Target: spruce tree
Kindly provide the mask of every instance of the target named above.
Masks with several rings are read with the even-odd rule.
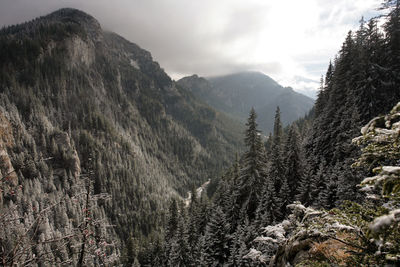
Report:
[[[172,199],[172,200],[169,207],[167,221],[165,237],[165,257],[167,260],[170,256],[171,251],[173,244],[175,241],[174,237],[176,236],[176,233],[178,225],[178,219],[179,221],[178,214],[178,209],[177,204],[175,199]]]
[[[384,0],[384,6],[388,11],[387,20],[384,27],[386,33],[385,40],[385,64],[389,71],[385,72],[387,73],[386,83],[384,85],[385,92],[384,94],[387,99],[387,106],[385,106],[384,112],[388,112],[391,107],[396,104],[400,97],[400,92],[399,88],[400,82],[400,0]]]
[[[230,226],[227,222],[226,217],[222,210],[220,206],[212,206],[212,213],[208,222],[206,228],[202,244],[201,257],[201,264],[205,266],[222,266],[228,262],[229,254],[229,248],[231,240],[229,233]]]
[[[291,204],[292,200],[291,190],[289,186],[287,177],[284,177],[282,183],[281,182],[281,187],[279,193],[279,207],[281,214],[282,217],[279,219],[283,219],[285,217],[286,213],[286,206],[290,204]]]
[[[236,158],[232,171],[232,177],[231,186],[229,192],[229,200],[227,210],[227,219],[230,224],[231,228],[231,233],[236,229],[237,225],[240,221],[240,218],[241,206],[239,202],[240,198],[240,164],[238,154],[236,154]]]
[[[311,188],[311,181],[310,177],[312,172],[310,167],[307,164],[306,166],[303,177],[302,178],[299,182],[299,185],[297,189],[298,193],[295,197],[295,200],[301,202],[303,205],[308,206],[312,203]]]
[[[170,248],[169,255],[167,261],[168,266],[176,266],[178,267],[189,266],[193,261],[190,254],[188,242],[188,233],[186,225],[186,221],[184,208],[180,210],[178,218],[178,222],[175,235],[173,237],[170,242]]]
[[[363,31],[364,39],[363,43],[358,44],[359,64],[358,68],[359,76],[358,81],[354,89],[355,99],[355,104],[359,112],[361,125],[365,124],[372,118],[382,112],[382,105],[385,105],[386,100],[382,86],[384,83],[386,72],[383,67],[384,51],[382,48],[384,43],[383,35],[378,28],[376,19],[371,19],[364,28],[358,31]]]
[[[233,235],[232,239],[232,243],[230,247],[230,255],[228,263],[229,266],[249,266],[249,262],[247,259],[243,259],[243,258],[248,252],[248,248],[247,243],[251,240],[250,236],[252,236],[247,232],[250,230],[250,226],[248,220],[245,220],[243,223],[239,224],[236,230]]]
[[[286,141],[285,145],[284,154],[285,154],[284,161],[284,168],[285,172],[284,175],[290,189],[289,193],[288,202],[291,203],[294,199],[295,195],[299,194],[298,188],[301,181],[303,177],[303,171],[304,165],[302,161],[304,157],[300,148],[299,140],[299,136],[297,127],[294,123],[290,128]]]
[[[320,164],[318,170],[315,174],[311,176],[310,181],[310,194],[311,198],[310,203],[312,203],[312,206],[317,207],[321,207],[322,204],[319,202],[318,195],[319,195],[321,191],[325,190],[327,182],[328,181],[326,171],[327,173],[327,166],[325,160],[323,160]]]
[[[271,132],[270,132],[267,139],[265,143],[265,149],[267,158],[269,158],[271,154],[272,147],[273,137]]]
[[[271,152],[270,165],[268,171],[268,179],[271,179],[274,183],[276,192],[279,192],[281,185],[283,181],[284,173],[284,166],[282,156],[282,147],[283,131],[280,116],[280,110],[277,106],[275,117],[274,126],[274,132],[272,145]]]
[[[177,229],[178,221],[178,209],[177,204],[175,199],[172,199],[170,206],[169,206],[167,223],[166,234],[166,240],[168,240],[172,238],[175,234]]]
[[[199,246],[198,245],[201,234],[200,232],[198,219],[200,214],[200,209],[196,191],[193,186],[191,193],[191,199],[188,210],[187,229],[187,233],[188,237],[187,240],[188,252],[188,256],[191,260],[191,263],[195,265],[196,262],[200,256]]]
[[[254,224],[256,228],[264,227],[279,222],[282,217],[281,208],[282,207],[281,203],[281,199],[277,197],[273,180],[268,179],[263,191],[262,195],[256,214],[256,219]]]
[[[240,171],[240,196],[238,200],[238,203],[245,211],[250,220],[254,218],[262,186],[266,177],[265,154],[260,132],[257,128],[256,120],[257,116],[253,108],[252,108],[248,119],[245,139],[245,143],[248,149],[244,154],[242,167]]]

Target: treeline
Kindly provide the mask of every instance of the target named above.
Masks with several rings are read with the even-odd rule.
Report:
[[[256,236],[260,235],[263,227],[281,222],[288,214],[287,205],[295,201],[299,201],[308,207],[329,209],[337,207],[348,200],[360,203],[364,202],[364,196],[356,187],[364,177],[371,173],[371,169],[359,169],[350,167],[354,160],[360,156],[360,149],[352,143],[352,139],[358,135],[361,127],[374,117],[387,113],[400,99],[400,2],[391,0],[382,3],[386,14],[382,30],[378,25],[378,17],[367,21],[361,20],[359,30],[349,33],[337,56],[329,65],[326,75],[322,79],[318,98],[309,118],[293,124],[283,131],[280,119],[279,108],[276,113],[273,133],[264,143],[260,133],[257,129],[256,114],[252,109],[248,120],[245,141],[247,150],[220,179],[218,187],[207,209],[201,213],[193,213],[199,201],[192,200],[188,208],[182,208],[169,213],[170,222],[178,219],[178,223],[167,224],[163,254],[163,264],[170,266],[242,266],[257,265],[250,249],[258,246],[253,241]],[[198,225],[206,225],[197,232],[195,237],[189,236],[191,221],[200,218]],[[208,216],[205,223],[204,216]],[[172,249],[179,246],[179,250]]]

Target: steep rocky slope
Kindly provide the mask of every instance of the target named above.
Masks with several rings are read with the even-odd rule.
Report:
[[[18,185],[23,189],[14,194],[4,189],[6,185],[2,184],[3,209],[14,206],[16,216],[35,218],[40,211],[58,203],[47,219],[45,235],[66,234],[76,228],[83,211],[71,204],[77,192],[73,187],[91,182],[92,194],[109,194],[111,199],[92,206],[92,212],[115,227],[108,228],[106,236],[120,244],[130,232],[136,238],[150,235],[162,222],[166,201],[172,196],[182,195],[193,185],[198,185],[212,177],[233,158],[234,154],[241,146],[240,135],[242,130],[240,125],[195,99],[191,93],[174,83],[147,51],[113,33],[103,31],[97,21],[89,15],[75,9],[62,9],[51,14],[20,25],[5,28],[0,31],[0,131],[2,165],[1,172],[2,179],[12,172],[10,188]],[[65,254],[53,255],[62,262],[72,250]]]

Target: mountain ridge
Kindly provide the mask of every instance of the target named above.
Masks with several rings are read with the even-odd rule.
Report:
[[[240,151],[242,126],[195,99],[190,92],[176,84],[152,58],[150,53],[116,34],[104,31],[93,17],[75,9],[60,10],[23,24],[0,29],[0,115],[9,120],[16,142],[6,147],[8,159],[18,178],[18,183],[24,190],[16,197],[3,192],[3,207],[18,206],[15,215],[38,217],[36,211],[48,208],[48,203],[59,203],[48,219],[44,236],[69,235],[84,217],[82,213],[81,202],[74,202],[77,186],[89,179],[91,191],[94,195],[109,194],[112,198],[92,207],[92,215],[115,227],[102,230],[105,238],[110,243],[114,237],[117,252],[126,241],[125,237],[130,235],[143,241],[157,237],[164,221],[167,202],[170,198],[182,198],[192,186],[199,185],[216,174],[233,160],[235,152]],[[75,251],[65,252],[61,255],[49,253],[51,262],[63,261],[70,256],[77,262]],[[27,227],[28,221],[19,225],[15,235]],[[0,166],[1,175],[6,175],[11,168]],[[70,240],[72,247],[82,241],[76,237]],[[34,257],[33,245],[24,257]],[[50,245],[43,245],[47,251],[51,251]],[[58,218],[65,218],[64,222],[59,222]],[[25,209],[33,206],[36,210]]]
[[[279,106],[282,113],[282,118],[284,126],[304,116],[311,110],[314,100],[302,94],[295,91],[290,87],[284,87],[268,76],[260,72],[254,71],[246,71],[220,76],[205,78],[194,75],[182,78],[176,82],[189,90],[196,96],[214,108],[229,114],[234,118],[240,121],[244,122],[248,115],[249,110],[254,107],[259,117],[258,121],[261,129],[267,133],[272,131],[275,109]]]

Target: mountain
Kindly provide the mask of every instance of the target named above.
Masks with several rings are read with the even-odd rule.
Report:
[[[92,16],[75,9],[62,9],[50,14],[25,23],[4,28],[0,31],[0,110],[1,202],[0,222],[6,225],[3,250],[14,252],[7,255],[10,265],[15,262],[66,262],[74,265],[90,254],[88,249],[96,244],[100,247],[92,250],[94,256],[104,245],[103,241],[114,247],[105,249],[104,255],[117,255],[129,236],[139,243],[148,238],[157,238],[157,231],[164,221],[166,204],[171,197],[182,198],[192,186],[200,185],[217,174],[231,162],[236,152],[241,150],[241,125],[196,99],[189,91],[174,82],[152,58],[150,53],[114,33],[104,31]],[[10,220],[19,220],[25,218],[15,225],[6,224]],[[61,239],[67,245],[54,249]],[[37,225],[38,229],[29,236],[32,225]],[[27,241],[20,244],[14,245],[16,238]],[[78,245],[87,242],[87,247]],[[99,220],[104,227],[100,229]]]
[[[286,125],[307,114],[313,106],[314,101],[308,97],[296,92],[291,87],[283,87],[271,78],[259,72],[243,72],[222,76],[207,78],[203,78],[196,75],[180,79],[177,83],[190,91],[196,96],[217,110],[220,110],[244,122],[252,106],[259,116],[258,121],[261,129],[267,133],[272,131],[275,111],[277,106],[280,106],[282,122]]]
[[[386,2],[382,7],[386,15],[366,21],[361,20],[357,31],[349,31],[334,61],[329,63],[314,106],[308,116],[291,124],[284,133],[279,112],[275,116],[274,133],[264,146],[257,127],[255,112],[252,108],[246,124],[245,138],[246,150],[221,176],[208,209],[203,208],[203,202],[191,197],[186,219],[184,209],[171,209],[169,223],[166,228],[169,238],[165,240],[167,265],[175,266],[400,266],[400,202],[400,89],[400,0]],[[212,93],[217,97],[219,92],[210,81],[193,76],[180,81],[197,85],[192,87],[199,95],[208,96]],[[244,103],[247,99],[230,103],[232,94],[226,94],[225,108]],[[225,89],[237,88],[242,78],[228,84],[224,78],[221,83],[226,85]],[[191,234],[183,235],[182,229],[188,229]],[[248,84],[259,89],[256,82]]]

